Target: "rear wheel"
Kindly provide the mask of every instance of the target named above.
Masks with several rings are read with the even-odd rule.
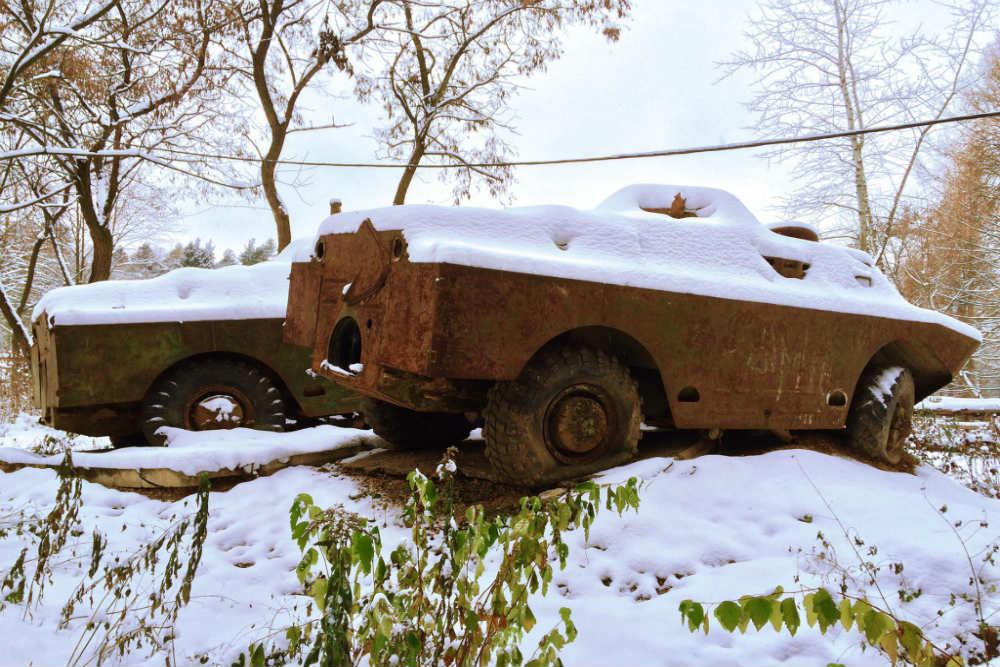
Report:
[[[416,449],[448,446],[466,440],[473,427],[463,413],[418,412],[375,399],[367,398],[362,402],[362,410],[365,420],[376,434],[396,449]]]
[[[860,454],[895,465],[901,461],[905,450],[905,441],[910,432],[915,393],[913,377],[908,369],[898,366],[888,367],[876,367],[865,372],[858,384],[848,416],[847,423],[852,448]]]
[[[544,353],[529,363],[515,381],[498,383],[490,390],[485,416],[486,454],[496,472],[508,482],[536,486],[584,475],[628,461],[635,456],[640,433],[641,407],[637,386],[626,367],[615,358],[591,347],[567,345]]]
[[[156,381],[143,401],[141,423],[143,433],[150,444],[165,445],[165,436],[156,432],[161,426],[168,426],[197,431],[248,427],[262,430],[281,431],[285,425],[285,403],[280,391],[271,379],[255,364],[239,359],[210,358],[186,362],[173,369]]]

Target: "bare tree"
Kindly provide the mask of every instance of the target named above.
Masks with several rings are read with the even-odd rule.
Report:
[[[5,28],[0,44],[0,61],[6,65],[0,90],[0,120],[8,137],[16,135],[23,148],[3,155],[8,159],[30,160],[43,164],[73,189],[77,212],[87,227],[91,249],[90,282],[109,278],[114,244],[112,223],[124,189],[137,178],[140,168],[150,163],[184,174],[206,177],[198,163],[163,156],[162,150],[189,147],[194,137],[216,116],[220,70],[211,67],[210,39],[226,22],[205,0],[176,1],[119,0],[89,8],[88,3],[0,4],[0,16]]]
[[[962,373],[962,384],[975,393],[1000,392],[1000,123],[994,120],[981,120],[966,126],[953,139],[932,202],[926,207],[909,212],[902,226],[906,235],[905,252],[901,255],[902,288],[905,295],[916,303],[948,313],[977,327],[983,334],[983,343]],[[975,89],[967,98],[971,111],[995,110],[1000,103],[1000,47],[998,43],[988,56]]]
[[[341,71],[350,70],[346,49],[361,42],[376,29],[380,6],[388,4],[385,0],[240,0],[229,8],[237,22],[236,44],[222,43],[232,58],[233,71],[239,75],[239,83],[252,88],[266,123],[265,144],[257,150],[261,161],[260,182],[276,224],[279,251],[287,246],[291,239],[289,215],[277,189],[276,170],[288,135],[295,132],[337,127],[333,120],[328,124],[302,126],[302,117],[297,108],[302,94],[315,80],[318,75],[332,65]]]
[[[361,100],[375,99],[386,111],[389,123],[375,132],[384,155],[407,160],[392,203],[403,204],[418,166],[425,160],[461,164],[464,168],[440,172],[443,180],[453,180],[455,202],[468,198],[475,181],[484,181],[493,196],[504,194],[512,181],[512,170],[504,166],[475,166],[502,162],[511,158],[515,151],[502,135],[513,131],[510,99],[517,91],[521,79],[543,69],[562,54],[560,31],[569,25],[582,23],[596,27],[613,42],[621,32],[617,24],[630,11],[630,0],[539,0],[531,3],[517,0],[443,0],[431,3],[408,0],[398,0],[396,10],[402,10],[402,21],[396,21],[383,32],[378,51],[384,62],[376,71],[359,76],[357,89]]]
[[[967,87],[966,68],[977,45],[991,25],[992,9],[990,0],[974,0],[950,8],[953,20],[945,30],[932,36],[920,31],[901,37],[894,35],[890,13],[898,3],[892,0],[765,0],[746,31],[752,48],[735,53],[730,61],[721,64],[728,74],[745,69],[754,73],[755,96],[746,106],[758,116],[753,129],[767,137],[827,133],[944,116]],[[887,251],[930,128],[911,132],[848,137],[842,140],[789,145],[767,155],[794,162],[794,177],[802,186],[786,199],[786,208],[795,215],[838,217],[844,234],[854,239],[858,247],[875,255],[884,268],[889,261]]]

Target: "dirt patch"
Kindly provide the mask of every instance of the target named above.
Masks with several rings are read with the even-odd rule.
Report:
[[[504,485],[492,481],[467,476],[460,473],[455,478],[456,507],[455,516],[464,516],[465,510],[472,505],[482,505],[489,515],[511,512],[517,508],[520,498],[533,495],[532,490],[526,487]],[[345,473],[357,482],[362,490],[362,494],[387,507],[398,508],[404,505],[410,496],[410,490],[406,477],[383,473],[369,473],[341,469],[340,472]]]
[[[718,442],[705,441],[700,430],[643,430],[637,460],[659,457],[693,457],[710,454],[726,456],[752,456],[782,449],[807,449],[829,455],[854,459],[882,470],[913,473],[920,462],[911,453],[906,453],[900,464],[893,466],[857,455],[850,448],[845,434],[827,431],[799,431],[792,433],[790,440],[769,432],[757,431],[727,431]],[[365,494],[390,506],[401,506],[411,493],[405,476],[416,468],[432,478],[444,452],[443,448],[403,451],[381,450],[338,463],[337,470],[350,476],[360,484]],[[520,497],[538,494],[540,490],[522,486],[510,486],[497,480],[484,454],[483,440],[470,440],[459,446],[456,491],[461,512],[470,504],[481,504],[489,511],[502,511],[516,507]]]

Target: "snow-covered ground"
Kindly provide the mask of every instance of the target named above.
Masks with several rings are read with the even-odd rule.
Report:
[[[988,411],[1000,411],[1000,398],[963,398],[947,396],[931,395],[915,406],[916,410],[925,409],[939,412]]]
[[[788,449],[746,457],[711,455],[687,461],[651,457],[607,472],[598,481],[611,484],[635,476],[643,480],[639,513],[601,512],[587,542],[578,530],[567,539],[571,549],[568,567],[556,576],[548,597],[530,601],[538,624],[524,642],[528,651],[558,620],[558,607],[570,606],[580,636],[560,653],[566,665],[755,664],[887,664],[887,659],[870,649],[862,653],[856,633],[801,628],[794,638],[769,629],[731,635],[714,626],[708,635],[690,633],[681,623],[677,605],[687,598],[709,603],[784,587],[786,591],[823,584],[834,590],[840,580],[816,535],[821,532],[835,549],[835,562],[857,575],[863,559],[879,565],[878,583],[894,613],[923,626],[933,639],[943,641],[972,624],[971,604],[949,605],[952,593],[970,593],[968,551],[978,569],[982,550],[1000,538],[1000,505],[925,464],[914,475],[881,471],[856,461],[803,450]],[[309,493],[320,506],[338,505],[378,523],[387,550],[408,536],[396,508],[383,505],[359,481],[331,466],[321,469],[294,467],[211,494],[207,541],[190,602],[177,620],[174,662],[192,665],[203,654],[211,664],[228,664],[249,645],[304,614],[307,602],[294,571],[300,553],[289,534],[288,509],[297,493]],[[66,664],[84,630],[85,619],[72,620],[67,629],[57,629],[60,608],[80,575],[78,561],[62,557],[40,607],[28,614],[17,604],[0,611],[0,636],[6,639],[1,662],[8,664]],[[70,541],[86,557],[94,527],[109,535],[108,554],[130,554],[158,535],[172,519],[193,512],[193,499],[166,502],[85,482],[79,519],[82,532]],[[0,528],[17,513],[45,514],[52,505],[59,479],[51,470],[25,469],[0,475]],[[0,446],[31,447],[31,434],[42,440],[44,433],[20,422],[18,428],[0,428]],[[10,534],[0,540],[0,575],[13,562],[29,538]],[[168,655],[143,648],[109,662],[116,664],[163,664]],[[879,593],[857,576],[851,587],[879,601]],[[900,602],[899,590],[923,590],[913,602]],[[1000,607],[996,594],[986,592],[987,613]],[[292,440],[316,437],[307,430],[283,436]],[[986,565],[984,579],[995,583],[1000,573]],[[892,563],[905,565],[898,574]]]

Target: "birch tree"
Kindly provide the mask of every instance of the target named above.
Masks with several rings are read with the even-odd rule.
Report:
[[[754,75],[754,95],[746,106],[757,116],[753,129],[763,137],[780,137],[857,130],[880,125],[944,117],[968,87],[967,66],[993,23],[990,0],[976,0],[949,7],[952,23],[933,35],[921,29],[900,36],[890,14],[900,9],[896,0],[764,0],[745,33],[751,47],[736,53],[722,67],[727,74],[746,70]],[[834,232],[851,238],[859,248],[873,254],[885,268],[899,215],[908,198],[930,127],[904,132],[854,136],[838,140],[788,145],[765,155],[790,162],[799,188],[784,201],[789,214],[835,221]]]
[[[907,237],[901,264],[903,294],[915,303],[947,313],[977,327],[983,333],[983,342],[971,361],[962,372],[960,384],[976,394],[1000,391],[1000,123],[993,119],[984,119],[965,125],[952,139],[932,200],[928,206],[911,212],[903,229]],[[1000,104],[1000,46],[998,42],[987,56],[985,65],[980,69],[976,87],[966,98],[965,111],[976,112],[996,110]]]

